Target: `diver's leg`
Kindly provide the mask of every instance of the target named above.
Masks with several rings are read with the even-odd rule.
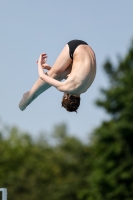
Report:
[[[19,104],[20,111],[21,109],[22,111],[25,110],[28,105],[35,99],[43,92],[51,87],[52,86],[48,84],[43,81],[42,79],[38,78],[38,79],[32,87],[31,90],[23,94],[23,96]]]
[[[69,73],[70,75],[72,65],[72,61],[70,57],[69,56],[69,52],[68,45],[66,45],[59,56],[58,57],[55,63],[51,69],[47,72],[48,76],[49,76],[56,79],[60,81],[64,79]],[[28,105],[42,93],[51,87],[51,85],[50,85],[41,79],[39,78],[35,83],[31,89],[31,90],[25,93],[24,94],[21,101],[20,100],[19,107],[21,111],[25,110]]]

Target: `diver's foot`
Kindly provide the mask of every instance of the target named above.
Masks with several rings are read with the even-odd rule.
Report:
[[[29,95],[29,91],[25,93],[24,93],[22,98],[19,104],[19,107],[21,111],[25,110],[26,108],[30,103]]]

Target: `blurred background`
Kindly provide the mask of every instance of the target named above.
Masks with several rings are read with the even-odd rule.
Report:
[[[133,4],[131,0],[127,1],[123,0],[115,2],[103,0],[102,2],[86,1],[63,1],[59,0],[55,1],[14,1],[16,0],[8,1],[6,0],[0,3],[0,54],[1,58],[0,89],[0,178],[0,187],[6,187],[8,190],[8,199],[20,200],[25,199],[32,200],[36,199],[71,200],[91,200],[96,199],[101,200],[105,199],[110,200],[133,200],[133,149],[132,145],[133,137],[133,91],[132,87],[133,81],[133,14],[132,10]],[[23,112],[19,110],[18,105],[24,92],[28,91],[32,86],[38,77],[36,61],[42,51],[48,54],[48,64],[53,65],[57,57],[66,43],[73,39],[81,39],[85,41],[92,47],[95,52],[97,60],[97,74],[94,82],[87,92],[82,95],[81,104],[77,114],[73,113],[67,113],[65,109],[61,108],[61,99],[63,94],[54,88],[51,88],[40,96],[26,108]]]

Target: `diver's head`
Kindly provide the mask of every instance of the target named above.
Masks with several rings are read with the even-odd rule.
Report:
[[[80,103],[80,96],[78,95],[73,95],[66,93],[64,93],[64,95],[62,99],[62,107],[64,107],[67,111],[72,112],[77,112],[78,107],[79,109]]]

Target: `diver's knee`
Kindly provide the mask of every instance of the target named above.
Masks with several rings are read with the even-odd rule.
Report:
[[[47,75],[53,78],[59,78],[60,77],[62,73],[58,71],[54,72],[52,72],[51,70],[47,72]]]

